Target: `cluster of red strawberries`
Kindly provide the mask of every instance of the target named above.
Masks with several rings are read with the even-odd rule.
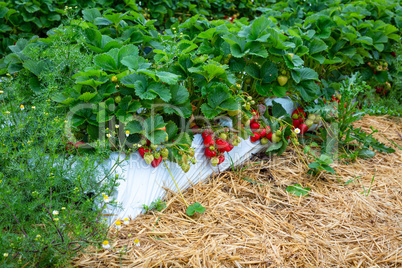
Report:
[[[167,148],[164,148],[158,151],[157,150],[158,146],[153,144],[148,140],[144,140],[143,144],[144,145],[138,149],[140,155],[145,161],[148,165],[151,164],[154,168],[158,167],[162,160],[166,160],[168,157],[169,153]]]
[[[264,145],[268,143],[268,141],[275,142],[277,142],[277,140],[271,131],[271,128],[268,126],[264,126],[263,122],[260,121],[260,117],[258,112],[254,110],[251,111],[253,117],[250,121],[250,128],[253,133],[253,136],[250,136],[250,141],[254,143],[260,140],[261,144]]]
[[[306,133],[309,128],[314,123],[312,123],[308,120],[306,120],[306,113],[302,107],[298,107],[292,114],[293,123],[293,127],[296,128],[298,128],[300,130],[300,134],[302,134]]]
[[[212,129],[206,129],[202,134],[203,142],[206,148],[204,153],[206,157],[211,158],[211,164],[214,166],[218,165],[225,161],[224,153],[229,152],[236,146],[241,142],[241,139],[237,136],[231,133],[228,133],[224,130],[217,136]]]

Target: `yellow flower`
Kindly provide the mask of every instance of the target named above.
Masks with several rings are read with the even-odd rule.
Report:
[[[59,213],[59,212],[55,210],[51,213],[54,215],[58,215]]]
[[[116,123],[115,128],[118,129],[119,127],[118,123],[117,125]]]
[[[131,132],[127,130],[126,133],[126,137],[128,137],[130,133]]]
[[[30,107],[33,109],[36,109],[36,107],[34,106]]]
[[[62,206],[62,210],[65,210],[67,208],[63,207]]]
[[[10,112],[8,111],[4,112],[7,114],[10,114]]]
[[[4,253],[3,255],[4,257],[8,257],[9,254],[8,253]]]
[[[24,110],[24,105],[21,104],[20,107],[21,110]]]
[[[105,203],[109,203],[110,201],[109,197],[106,195],[103,196],[104,200]]]
[[[1,90],[0,89],[0,94],[3,94],[5,92]]]
[[[54,218],[54,221],[59,221],[59,218]]]
[[[106,135],[109,139],[111,136],[111,134],[107,133]]]
[[[106,240],[102,242],[102,246],[105,250],[106,249],[110,248],[110,245],[108,241]]]

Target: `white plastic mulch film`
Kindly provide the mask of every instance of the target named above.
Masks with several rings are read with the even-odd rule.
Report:
[[[149,205],[158,198],[163,198],[166,193],[165,188],[169,189],[174,192],[178,191],[172,177],[173,176],[180,190],[184,190],[192,185],[203,181],[213,174],[241,164],[248,160],[254,154],[260,152],[263,148],[267,148],[270,145],[262,146],[259,141],[251,144],[250,139],[244,140],[231,151],[225,153],[225,161],[215,168],[210,163],[210,159],[204,156],[205,145],[204,147],[201,134],[196,134],[193,139],[192,146],[195,150],[195,156],[197,163],[191,166],[190,170],[186,174],[176,163],[165,161],[172,175],[171,175],[163,162],[156,168],[146,164],[137,151],[131,154],[128,159],[122,162],[115,172],[120,177],[119,186],[115,189],[114,194],[110,198],[114,199],[123,208],[113,208],[109,205],[104,212],[108,217],[109,223],[113,223],[116,219],[133,218],[143,212],[143,205]],[[287,98],[274,99],[283,106],[288,113],[292,113],[295,109],[294,104]],[[118,153],[112,153],[109,162],[110,168],[117,161],[119,157]],[[266,105],[272,105],[271,102],[267,101]],[[126,156],[119,156],[121,161]]]

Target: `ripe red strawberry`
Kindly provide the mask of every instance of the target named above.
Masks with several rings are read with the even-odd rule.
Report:
[[[393,52],[391,52],[391,55],[395,58],[396,58],[396,54],[393,50]]]
[[[205,153],[204,153],[206,157],[211,158],[216,156],[216,152],[215,150],[213,151],[208,148],[206,148],[205,151]]]
[[[225,157],[222,153],[219,157],[219,160],[218,165],[225,161]]]
[[[299,118],[301,117],[306,118],[306,113],[305,113],[303,108],[302,107],[298,107],[292,114],[292,117],[295,113],[296,114],[300,117]]]
[[[260,135],[258,133],[254,132],[254,134],[253,132],[254,136],[250,136],[251,143],[252,141],[253,143],[259,140],[260,139]]]
[[[254,123],[253,121],[250,125],[251,130],[254,132],[255,132],[260,128],[260,124],[259,123],[254,121]]]
[[[308,128],[309,127],[305,124],[300,124],[298,128],[300,129],[300,134],[302,134],[302,135],[307,132]]]
[[[212,133],[214,132],[210,129],[208,129],[204,131],[203,130],[202,137],[204,140],[206,137],[206,136],[214,134]]]
[[[267,129],[263,128],[260,133],[260,137],[262,138],[266,136],[267,132],[266,134],[266,130]]]
[[[272,142],[272,137],[273,133],[271,132],[267,134],[266,137],[268,140]]]
[[[230,143],[229,142],[227,147],[226,148],[227,153],[228,152],[232,150],[234,147],[235,146]]]
[[[254,122],[260,118],[258,117],[260,117],[258,112],[255,110],[251,110],[251,112],[253,116],[252,120],[250,121]]]
[[[151,164],[155,169],[162,161],[162,156],[160,156],[159,159],[154,159],[151,163]]]
[[[293,119],[293,127],[297,128],[301,123],[299,119]]]
[[[224,140],[220,138],[219,137],[216,141],[216,145],[218,149],[220,152],[224,152],[227,151],[228,148],[229,150],[228,145],[227,141]]]
[[[209,136],[206,136],[203,142],[206,147],[213,146],[215,145],[215,142],[211,135],[207,135]]]
[[[143,159],[144,158],[145,153],[151,151],[149,149],[145,149],[142,147],[140,147],[139,150],[140,155]]]

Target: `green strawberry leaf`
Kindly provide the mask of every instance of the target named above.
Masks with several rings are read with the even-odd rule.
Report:
[[[189,206],[188,207],[186,211],[186,214],[189,216],[193,216],[195,213],[196,212],[201,214],[205,212],[206,209],[201,204],[197,202],[198,203],[195,203]]]
[[[309,193],[311,188],[307,187],[303,188],[300,184],[294,184],[296,185],[291,185],[286,188],[286,191],[293,195],[297,196],[298,197],[304,196],[308,196]]]

